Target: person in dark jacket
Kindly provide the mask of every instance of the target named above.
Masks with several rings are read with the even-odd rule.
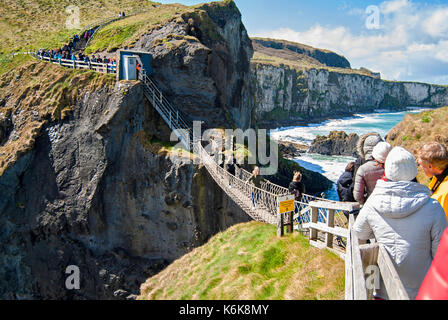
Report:
[[[294,174],[292,182],[289,185],[289,192],[295,196],[295,201],[298,202],[302,201],[303,194],[305,193],[305,189],[303,184],[302,181],[302,175],[299,171],[295,171]],[[295,206],[295,214],[299,213],[301,209],[301,205],[296,203]],[[301,215],[299,214],[298,218],[298,222],[300,225],[303,221]]]
[[[354,186],[353,182],[354,176],[353,177],[354,172],[355,162],[350,162],[347,166],[344,173],[342,174],[337,182],[337,190],[339,198],[339,201],[344,202],[356,202],[353,196],[353,188]]]
[[[304,191],[304,187],[302,183],[302,175],[299,171],[295,171],[294,174],[292,182],[289,185],[289,192],[295,196],[295,201],[301,201]]]
[[[253,171],[251,176],[248,180],[247,183],[251,184],[255,187],[252,191],[252,203],[253,205],[252,210],[255,210],[258,202],[260,198],[260,195],[261,183],[265,181],[265,179],[261,176],[260,175],[260,167],[256,166]]]

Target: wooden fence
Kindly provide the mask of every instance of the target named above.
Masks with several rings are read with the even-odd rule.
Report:
[[[351,215],[349,221],[349,231],[347,241],[345,264],[345,300],[372,300],[375,293],[383,299],[394,300],[409,300],[408,295],[397,273],[393,262],[383,245],[376,243],[373,239],[371,244],[361,244],[352,227],[356,219]]]
[[[36,54],[32,54],[37,58],[41,60],[46,61],[66,67],[74,69],[88,69],[93,70],[97,72],[116,74],[117,70],[117,65],[115,64],[100,63],[92,62],[86,62],[78,60],[59,59],[53,58],[48,57]]]

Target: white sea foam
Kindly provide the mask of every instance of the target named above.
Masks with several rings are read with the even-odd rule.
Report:
[[[413,107],[406,112],[386,112],[389,110],[378,110],[374,113],[368,114],[356,114],[352,117],[327,121],[302,127],[293,127],[281,128],[270,131],[270,135],[274,140],[295,142],[310,145],[318,135],[327,135],[332,131],[344,131],[348,133],[356,133],[361,136],[366,133],[373,132],[377,132],[384,137],[396,125],[403,120],[404,116],[408,113],[417,113],[429,109]],[[348,157],[327,156],[307,154],[294,160],[306,169],[322,173],[327,178],[336,183],[341,174],[343,173],[347,164],[355,159]],[[327,192],[327,198],[336,200],[338,199],[335,184],[332,189]]]

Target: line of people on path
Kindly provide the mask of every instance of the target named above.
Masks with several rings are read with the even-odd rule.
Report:
[[[94,63],[101,63],[110,65],[112,70],[116,70],[116,56],[109,58],[105,56],[93,55],[90,57],[82,52],[75,54],[75,51],[77,47],[77,43],[80,41],[80,37],[77,33],[67,44],[60,48],[56,49],[38,49],[37,55],[41,57],[45,57],[53,59],[62,60],[81,61],[87,63],[91,62]],[[94,29],[86,30],[82,36],[86,42],[94,33]]]
[[[436,142],[426,144],[418,152],[417,159],[408,151],[400,147],[393,148],[377,134],[368,134],[361,138],[358,147],[359,157],[356,162],[349,164],[338,182],[338,192],[341,201],[353,202],[357,201],[363,205],[353,228],[360,240],[376,239],[378,243],[383,244],[393,259],[397,272],[411,299],[415,299],[436,255],[442,236],[448,225],[448,153],[446,147]],[[418,165],[431,180],[428,187],[417,182]],[[386,293],[380,291],[378,295],[383,297]],[[444,283],[448,286],[448,273]],[[448,300],[448,289],[445,289],[446,296]],[[433,276],[432,279],[441,279]]]

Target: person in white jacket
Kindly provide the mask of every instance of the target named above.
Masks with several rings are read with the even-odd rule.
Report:
[[[440,204],[435,200],[431,198],[430,190],[425,186],[411,181],[417,176],[417,166],[414,156],[401,147],[396,147],[390,152],[385,164],[385,173],[387,181],[379,180],[373,192],[362,209],[353,228],[360,240],[376,239],[378,243],[382,244],[390,255],[402,282],[410,298],[414,300],[436,253],[442,235],[447,226],[445,214]]]

